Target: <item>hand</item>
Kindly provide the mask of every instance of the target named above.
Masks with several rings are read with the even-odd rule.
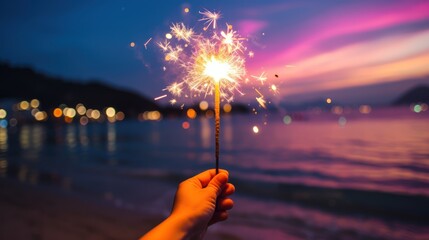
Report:
[[[235,192],[235,186],[228,182],[228,172],[225,170],[220,170],[219,174],[213,169],[201,173],[180,183],[175,198],[172,211],[169,217],[141,238],[141,240],[168,239],[203,239],[208,226],[217,222],[226,220],[228,217],[228,210],[232,209],[234,202],[228,197]]]
[[[220,221],[225,221],[228,217],[228,212],[233,206],[233,201],[228,196],[234,193],[235,189],[234,185],[228,182],[229,173],[225,170],[221,170],[217,176],[214,169],[212,170],[208,170],[186,180],[180,184],[176,193],[172,214],[172,215],[184,217],[190,221],[191,225],[205,227]]]

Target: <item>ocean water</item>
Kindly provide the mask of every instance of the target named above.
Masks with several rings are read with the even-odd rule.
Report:
[[[329,113],[312,112],[290,115],[292,122],[284,118],[286,114],[272,114],[223,116],[221,126],[221,155],[220,166],[229,170],[232,183],[236,184],[235,205],[228,221],[212,227],[209,231],[208,239],[429,239],[429,113],[425,112],[417,114],[405,109],[374,109],[371,114],[365,115],[353,111],[340,116]],[[90,124],[86,126],[53,124],[33,124],[0,130],[0,176],[17,179],[30,184],[48,185],[60,191],[70,191],[83,196],[110,202],[116,206],[146,213],[168,214],[177,184],[181,181],[203,170],[214,167],[214,142],[213,119],[199,118],[194,120],[178,119],[166,119],[156,122],[125,121],[113,124]],[[181,128],[184,121],[190,122],[190,129]],[[259,128],[258,134],[251,131],[255,125]]]

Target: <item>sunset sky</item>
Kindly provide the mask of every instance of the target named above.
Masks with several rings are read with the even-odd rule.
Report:
[[[259,75],[264,71],[269,83],[276,84],[280,91],[277,100],[309,100],[329,96],[352,102],[368,98],[380,103],[385,99],[391,99],[419,82],[428,84],[429,68],[429,0],[383,0],[337,1],[332,0],[316,1],[255,0],[245,1],[202,0],[194,1],[96,1],[40,1],[18,0],[14,1],[0,1],[0,60],[16,65],[26,65],[51,75],[82,81],[99,79],[113,85],[137,91],[147,96],[154,97],[161,95],[162,90],[174,75],[163,72],[163,57],[155,43],[162,40],[171,23],[182,22],[196,29],[201,27],[199,11],[206,9],[220,11],[222,15],[221,24],[232,24],[239,33],[249,40],[245,43],[256,55],[246,63],[249,75]],[[254,98],[254,91],[250,93],[240,99]],[[149,38],[153,39],[145,49],[143,45]],[[341,90],[358,86],[358,91]],[[186,7],[190,9],[189,14],[184,11]],[[129,45],[135,41],[135,48]],[[375,84],[379,87],[366,87]],[[385,86],[388,82],[397,82]]]

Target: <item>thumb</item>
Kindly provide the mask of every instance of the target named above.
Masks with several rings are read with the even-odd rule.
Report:
[[[219,196],[221,193],[225,185],[228,181],[228,176],[225,172],[221,172],[213,177],[213,179],[209,182],[208,187],[208,188],[213,190],[215,192],[216,196]]]

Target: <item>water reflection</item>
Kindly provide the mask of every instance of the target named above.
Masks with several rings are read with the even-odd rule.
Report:
[[[8,133],[6,128],[0,128],[0,153],[2,152],[6,152],[8,149]]]
[[[89,139],[86,125],[84,126],[80,125],[82,126],[79,126],[79,137],[80,143],[84,148],[85,146],[85,148],[89,146]]]
[[[7,173],[8,163],[6,159],[0,158],[0,177],[6,177],[7,175]]]
[[[107,149],[109,153],[114,153],[116,150],[116,125],[114,124],[108,124],[107,127]]]
[[[108,157],[107,161],[109,165],[116,165],[118,161],[115,155],[115,153],[117,149],[117,145],[116,143],[117,139],[116,124],[107,124],[107,150],[108,152],[107,159]]]
[[[66,142],[67,146],[71,149],[74,149],[76,147],[77,141],[76,133],[76,129],[75,125],[69,124],[71,125],[67,125],[66,132]]]
[[[20,148],[23,150],[29,150],[28,155],[29,157],[34,159],[37,157],[34,153],[35,150],[37,152],[42,150],[43,149],[46,138],[46,131],[45,126],[41,125],[33,125],[29,126],[25,125],[20,128],[19,133],[19,140]]]
[[[222,126],[223,125],[222,133],[224,142],[222,148],[226,150],[230,150],[234,148],[233,139],[234,139],[233,135],[233,131],[232,120],[230,115],[228,115],[223,118]]]
[[[24,127],[23,125],[21,129],[20,130],[20,135],[19,137],[20,141],[20,145],[21,149],[25,150],[29,148],[30,146],[30,127],[26,125]]]
[[[211,139],[212,128],[211,130],[209,119],[205,118],[200,118],[200,122],[201,130],[200,128],[201,145],[203,149],[209,148],[211,147],[211,143],[212,137]]]

